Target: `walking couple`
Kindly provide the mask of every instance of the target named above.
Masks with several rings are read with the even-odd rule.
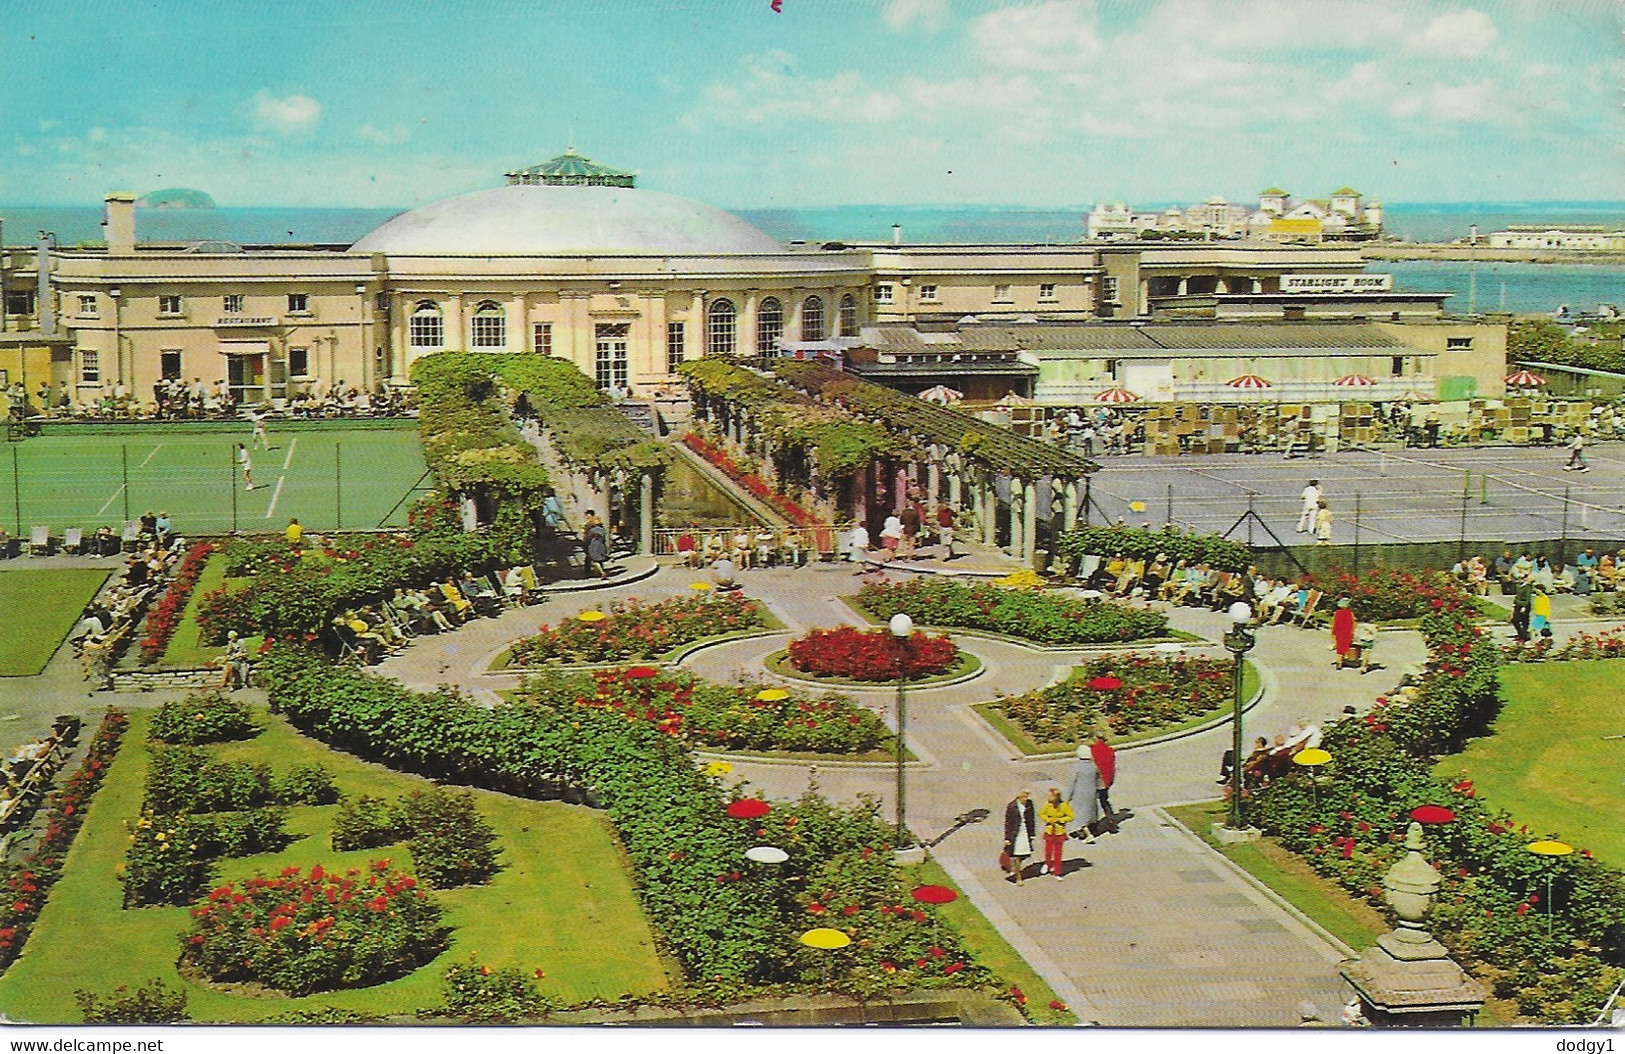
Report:
[[[1092,844],[1101,832],[1118,833],[1117,814],[1113,810],[1108,793],[1115,776],[1115,750],[1098,735],[1091,744],[1080,745],[1065,797],[1059,787],[1050,787],[1045,804],[1034,807],[1030,790],[1021,790],[1005,809],[1004,842],[1000,863],[1016,885],[1023,885],[1026,860],[1033,853],[1042,824],[1044,859],[1039,874],[1053,874],[1059,881],[1065,874],[1064,848],[1069,836]],[[1069,835],[1068,830],[1076,821],[1078,828]],[[1080,866],[1090,866],[1086,860]]]

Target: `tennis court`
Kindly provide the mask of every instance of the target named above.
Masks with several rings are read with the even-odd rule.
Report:
[[[1106,457],[1092,480],[1092,522],[1122,518],[1131,524],[1172,522],[1187,530],[1224,532],[1236,525],[1233,538],[1260,544],[1271,543],[1261,525],[1243,520],[1249,507],[1287,545],[1310,544],[1310,536],[1296,533],[1301,491],[1311,478],[1317,479],[1334,517],[1333,544],[1365,543],[1450,541],[1461,538],[1510,542],[1556,540],[1625,539],[1625,443],[1601,443],[1587,449],[1590,473],[1562,471],[1568,453],[1563,448],[1499,447],[1349,451],[1284,461],[1279,455],[1143,456]]]
[[[0,518],[25,540],[34,525],[48,525],[54,534],[79,526],[87,538],[99,526],[119,527],[149,511],[168,511],[178,533],[262,532],[282,529],[292,516],[314,530],[374,527],[388,515],[388,524],[404,523],[410,500],[402,502],[426,470],[413,421],[387,426],[271,425],[269,449],[250,450],[254,489],[247,490],[234,456],[236,443],[250,441],[250,427],[204,428],[182,425],[113,426],[90,432],[47,434],[11,444],[0,455],[0,486],[12,491],[0,499]]]

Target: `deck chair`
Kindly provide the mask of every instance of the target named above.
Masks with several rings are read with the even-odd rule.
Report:
[[[1077,576],[1078,581],[1088,583],[1094,576],[1101,566],[1101,556],[1094,554],[1088,554],[1081,558]]]
[[[31,530],[29,546],[30,556],[49,555],[50,549],[49,526],[39,525],[34,525]]]
[[[418,635],[418,631],[414,625],[410,613],[398,607],[389,600],[384,600],[380,606],[381,612],[398,634],[404,638],[411,638]]]
[[[502,589],[504,600],[508,606],[513,607],[521,605],[524,601],[525,594],[522,576],[516,567],[503,573]]]
[[[520,565],[519,576],[522,584],[524,603],[534,603],[540,595],[540,587],[534,567],[530,564]]]
[[[83,537],[82,528],[74,527],[65,530],[62,546],[63,552],[78,555],[83,551]]]
[[[437,588],[450,607],[454,621],[461,623],[474,616],[474,605],[464,597],[458,587],[450,583],[441,583]]]
[[[140,529],[138,521],[128,521],[123,526],[120,537],[121,548],[124,553],[132,553],[138,550],[140,541],[139,534]]]
[[[1319,602],[1323,595],[1322,591],[1311,590],[1307,596],[1304,606],[1301,610],[1293,613],[1289,616],[1290,620],[1300,626],[1307,628],[1313,619]]]

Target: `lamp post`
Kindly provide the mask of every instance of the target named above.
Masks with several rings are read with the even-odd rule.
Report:
[[[1242,717],[1243,707],[1243,672],[1244,656],[1256,645],[1256,639],[1248,627],[1254,613],[1246,602],[1236,602],[1227,611],[1233,626],[1223,636],[1223,644],[1233,657],[1233,718],[1232,741],[1231,794],[1228,826],[1230,831],[1238,833],[1244,830],[1242,806],[1243,774],[1244,765]]]
[[[902,849],[908,836],[906,832],[905,782],[906,688],[906,673],[904,659],[906,655],[907,643],[914,630],[913,619],[907,613],[898,613],[889,620],[888,628],[895,639],[897,648],[897,674],[895,764],[895,806],[896,848]]]

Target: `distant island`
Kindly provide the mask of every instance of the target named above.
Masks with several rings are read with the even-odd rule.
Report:
[[[211,196],[200,190],[184,188],[169,188],[148,193],[138,198],[136,202],[137,207],[160,209],[215,209],[216,205]]]

